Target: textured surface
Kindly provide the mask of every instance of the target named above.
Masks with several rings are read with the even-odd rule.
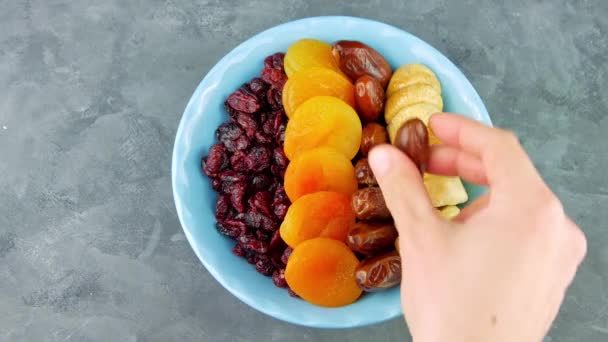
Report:
[[[464,70],[483,98],[496,125],[515,129],[545,178],[589,237],[589,252],[547,341],[608,341],[608,212],[608,144],[604,135],[608,130],[608,66],[608,2],[601,0],[577,1],[514,1],[491,5],[483,1],[364,1],[338,6],[326,1],[218,1],[212,0],[134,1],[0,0],[0,263],[0,341],[408,341],[407,330],[400,319],[372,327],[346,331],[313,330],[284,324],[251,310],[220,287],[199,263],[185,240],[174,211],[169,180],[172,140],[182,111],[195,86],[214,63],[238,43],[257,32],[292,18],[326,14],[365,16],[399,26],[433,44]]]

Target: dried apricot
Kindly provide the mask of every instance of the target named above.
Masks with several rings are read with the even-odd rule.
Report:
[[[349,160],[340,153],[330,148],[323,147],[311,150],[303,153],[288,165],[285,175],[284,182],[285,191],[292,202],[304,195],[320,191],[334,191],[350,196],[357,190],[357,182],[352,164]]]
[[[343,75],[331,69],[320,67],[311,67],[298,72],[288,79],[283,89],[282,98],[284,108],[288,117],[291,117],[299,105],[305,101],[315,96],[333,96],[339,98],[344,101],[352,107],[355,107],[355,102],[354,87],[350,80]]]
[[[317,237],[327,237],[341,241],[345,241],[347,235],[355,220],[355,216],[350,203],[350,196],[335,192],[322,191],[302,196],[292,203],[280,227],[280,233],[283,240],[291,247],[295,247],[302,242]]]
[[[285,134],[284,151],[289,160],[294,160],[300,153],[319,147],[330,147],[343,154],[346,158],[351,159],[356,155],[360,145],[362,132],[361,122],[355,110],[342,100],[329,96],[316,96],[302,103],[288,122]]]
[[[292,44],[288,49],[284,59],[284,69],[288,77],[291,77],[298,72],[307,68],[317,66],[329,68],[340,72],[340,70],[338,62],[332,54],[332,47],[328,44],[319,40],[311,39],[302,39]]]
[[[362,291],[357,285],[355,277],[355,270],[360,263],[353,252],[342,242],[325,238],[316,238],[304,242],[294,249],[288,261],[285,273],[285,278],[290,288],[304,300],[317,305],[327,307],[337,307],[351,304],[361,295]]]

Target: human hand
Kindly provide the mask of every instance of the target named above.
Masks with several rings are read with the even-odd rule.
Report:
[[[457,175],[472,183],[488,186],[489,191],[469,205],[451,222],[441,219],[431,205],[419,172],[409,158],[395,147],[384,145],[376,147],[370,152],[369,161],[398,229],[403,267],[401,298],[404,314],[415,342],[541,341],[556,316],[566,291],[586,253],[586,240],[581,230],[566,216],[559,200],[545,184],[514,135],[507,131],[488,127],[461,116],[449,114],[434,114],[430,121],[431,128],[443,144],[432,147],[428,168],[432,174]]]

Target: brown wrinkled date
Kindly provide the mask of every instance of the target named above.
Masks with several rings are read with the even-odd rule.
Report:
[[[364,260],[359,265],[355,274],[357,285],[363,290],[367,292],[373,292],[379,290],[386,289],[398,285],[401,281],[401,259],[399,255],[395,250],[382,255]]]
[[[372,48],[358,41],[350,41],[342,40],[333,44],[332,49],[332,54],[339,60],[340,68],[353,82],[363,75],[368,75],[378,80],[381,85],[382,89],[386,88],[392,74],[391,67],[381,54]]]
[[[394,144],[398,148],[408,156],[420,171],[423,174],[426,170],[430,152],[428,133],[426,126],[422,120],[415,118],[407,121],[400,127],[396,134]]]
[[[385,143],[388,141],[387,131],[386,131],[385,127],[377,123],[372,122],[365,125],[363,129],[360,147],[360,151],[363,156],[366,156],[373,146]]]
[[[372,223],[358,222],[352,227],[347,236],[347,244],[352,250],[363,254],[369,256],[377,255],[393,247],[394,242],[398,235],[397,231],[393,223]]]
[[[368,186],[377,186],[378,184],[369,165],[367,158],[363,158],[356,162],[355,169],[355,174],[359,185]]]
[[[355,214],[358,219],[364,221],[381,221],[391,219],[391,214],[387,207],[381,191],[379,187],[370,187],[368,188],[360,189],[352,195],[352,207]]]
[[[369,75],[365,75],[358,78],[355,83],[355,99],[358,110],[358,114],[363,122],[371,122],[376,121],[379,116],[382,112],[384,107],[385,93],[383,88],[379,81]]]

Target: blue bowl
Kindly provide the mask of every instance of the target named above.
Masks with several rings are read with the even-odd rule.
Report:
[[[341,39],[362,41],[379,51],[394,68],[406,63],[422,62],[436,72],[441,82],[445,110],[460,113],[491,125],[486,108],[474,88],[458,68],[437,50],[418,38],[402,30],[386,24],[365,19],[349,17],[315,17],[295,21],[280,25],[258,34],[238,46],[217,63],[198,86],[186,107],[176,135],[172,164],[172,182],[175,205],[186,236],[195,253],[206,268],[228,291],[253,308],[278,319],[305,326],[324,328],[345,328],[362,326],[381,322],[401,315],[399,288],[366,295],[353,304],[338,308],[322,308],[289,296],[286,290],[275,287],[270,278],[262,276],[242,258],[234,256],[231,252],[234,242],[218,233],[215,228],[214,212],[216,197],[209,180],[201,172],[201,159],[215,141],[214,130],[228,118],[223,108],[223,103],[228,95],[260,72],[265,57],[273,53],[286,50],[291,43],[303,38],[316,38],[330,43]],[[476,197],[484,190],[466,185],[471,199]]]

